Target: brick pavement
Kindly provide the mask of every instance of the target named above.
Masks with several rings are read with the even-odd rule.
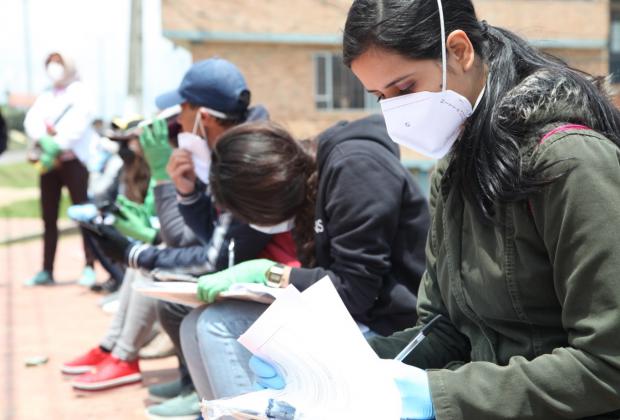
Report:
[[[144,419],[147,392],[143,385],[132,385],[100,393],[78,394],[71,389],[68,378],[63,376],[59,370],[61,363],[97,344],[111,320],[110,316],[103,313],[97,305],[98,296],[75,284],[75,280],[80,274],[83,258],[79,236],[62,237],[58,249],[56,277],[59,285],[29,289],[21,286],[22,281],[36,272],[41,263],[42,247],[39,240],[0,248],[0,346],[2,354],[0,361],[0,411],[3,418],[24,420],[45,418],[54,419]],[[141,362],[146,384],[173,379],[176,372],[176,359],[172,357],[153,361]],[[37,355],[49,356],[49,361],[46,365],[35,367],[25,367],[24,360]],[[98,270],[98,279],[103,280],[106,276]],[[7,219],[0,219],[6,231]]]

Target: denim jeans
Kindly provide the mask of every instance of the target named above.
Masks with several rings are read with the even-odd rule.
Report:
[[[183,321],[181,325],[181,340],[183,353],[193,381],[199,395],[208,400],[235,396],[255,390],[254,383],[254,376],[248,365],[251,353],[236,341],[262,314],[269,306],[264,304],[237,300],[226,300],[210,305],[194,309]],[[364,337],[369,338],[378,334],[364,327]]]
[[[181,341],[183,353],[195,387],[200,397],[210,400],[234,396],[252,391],[254,379],[253,375],[248,365],[251,353],[237,342],[237,338],[245,332],[269,306],[264,304],[237,300],[228,300],[194,309],[181,323]]]

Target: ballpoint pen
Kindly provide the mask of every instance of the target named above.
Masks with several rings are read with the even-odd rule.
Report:
[[[234,247],[235,249],[235,243],[234,239],[231,239],[228,246],[228,266],[229,268],[235,265],[235,252]]]
[[[394,359],[398,361],[403,361],[422,341],[428,334],[431,330],[438,319],[442,317],[442,315],[438,314],[429,322],[425,325],[424,325],[420,331]]]

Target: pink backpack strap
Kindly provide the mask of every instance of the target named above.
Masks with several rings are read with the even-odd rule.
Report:
[[[590,128],[584,125],[576,124],[564,124],[550,131],[543,136],[539,142],[539,145],[541,145],[548,139],[555,134],[571,130],[590,130]],[[531,216],[533,217],[533,206],[532,201],[528,198],[528,208]]]
[[[567,131],[572,130],[590,130],[590,128],[586,126],[577,124],[565,124],[554,129],[545,134],[541,139],[539,143],[539,145],[544,143],[547,139],[554,135],[558,133]]]

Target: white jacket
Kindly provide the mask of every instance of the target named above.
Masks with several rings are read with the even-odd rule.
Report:
[[[62,150],[71,150],[84,164],[88,163],[91,142],[98,136],[92,127],[93,113],[93,100],[81,81],[73,81],[66,87],[61,89],[51,88],[40,95],[28,112],[24,121],[24,126],[27,134],[31,139],[36,140],[47,134],[47,125],[52,125],[56,131],[55,140]]]

